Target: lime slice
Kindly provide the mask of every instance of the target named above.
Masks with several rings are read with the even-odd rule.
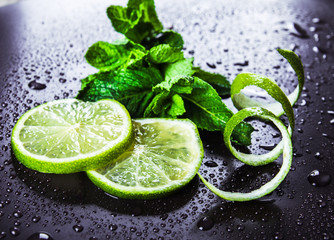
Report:
[[[196,125],[189,120],[183,119],[156,119],[147,119],[133,120],[135,136],[135,143],[115,161],[104,168],[93,170],[87,172],[88,176],[98,187],[111,194],[122,198],[137,199],[146,199],[159,198],[168,194],[180,188],[188,183],[196,174],[201,164],[203,156],[203,148]]]
[[[116,158],[126,150],[131,144],[133,140],[131,119],[125,107],[116,101],[112,100],[102,100],[95,102],[84,102],[74,99],[65,99],[46,103],[32,109],[27,112],[19,119],[14,128],[12,134],[12,147],[16,158],[26,166],[30,168],[41,172],[54,173],[72,173],[101,167],[105,165],[112,159]]]

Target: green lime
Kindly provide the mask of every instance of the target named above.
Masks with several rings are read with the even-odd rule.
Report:
[[[118,197],[133,199],[146,199],[159,198],[168,194],[180,188],[188,183],[196,174],[201,164],[203,156],[203,148],[199,134],[196,125],[188,119],[162,119],[156,118],[154,119],[145,119],[133,120],[133,124],[135,136],[134,144],[115,161],[105,167],[87,172],[88,177],[99,187],[105,191]]]
[[[34,108],[23,114],[14,127],[12,134],[12,148],[16,158],[26,166],[37,171],[51,173],[70,173],[88,170],[98,168],[107,164],[111,159],[115,159],[129,147],[133,141],[132,121],[125,107],[116,101],[112,100],[102,100],[95,102],[85,102],[74,99],[65,99],[46,103]]]

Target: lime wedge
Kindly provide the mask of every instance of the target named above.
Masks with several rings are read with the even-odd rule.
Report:
[[[183,119],[147,119],[133,120],[135,136],[135,143],[115,161],[106,167],[95,170],[88,171],[86,175],[99,187],[109,193],[118,197],[132,199],[146,199],[159,198],[168,194],[180,188],[188,183],[196,174],[201,164],[203,156],[203,148],[196,125],[189,120]]]
[[[84,102],[74,99],[65,99],[46,103],[30,110],[21,116],[14,128],[12,134],[12,148],[16,158],[26,166],[32,169],[48,173],[70,173],[98,168],[107,164],[111,159],[115,159],[127,149],[131,144],[133,140],[132,123],[129,114],[123,105],[113,100],[102,100],[95,102]]]

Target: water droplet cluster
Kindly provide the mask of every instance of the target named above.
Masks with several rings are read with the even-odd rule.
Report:
[[[88,3],[72,6],[70,2],[50,3],[24,3],[24,21],[20,22],[17,16],[6,19],[9,27],[7,47],[2,49],[0,60],[0,145],[0,239],[103,239],[179,239],[186,236],[190,239],[208,238],[215,239],[284,239],[288,236],[294,239],[333,239],[334,216],[333,211],[334,202],[333,183],[334,113],[332,92],[334,79],[332,14],[320,4],[309,10],[299,6],[300,1],[265,1],[260,6],[248,1],[224,3],[191,0],[183,1],[156,1],[158,14],[165,27],[170,27],[184,36],[186,57],[195,57],[195,65],[212,72],[217,72],[227,76],[231,81],[239,72],[253,72],[266,75],[277,81],[284,91],[289,92],[297,85],[293,72],[274,50],[278,47],[291,49],[301,56],[305,66],[306,82],[302,95],[294,109],[296,116],[296,129],[293,136],[294,148],[294,160],[288,177],[273,193],[257,201],[246,203],[234,203],[223,200],[214,195],[196,178],[181,191],[165,199],[147,201],[131,200],[122,200],[106,194],[94,186],[83,173],[68,175],[54,175],[35,172],[18,163],[11,153],[10,136],[16,121],[24,112],[46,101],[74,97],[80,88],[80,80],[95,71],[84,60],[84,53],[91,44],[99,40],[110,41],[117,39],[119,35],[112,31],[109,20],[103,14],[110,1],[102,1],[97,4]],[[206,153],[200,173],[216,186],[230,191],[249,191],[267,182],[279,170],[280,158],[276,163],[260,168],[247,167],[232,157],[225,148],[221,133],[201,133]],[[281,138],[273,126],[254,120],[252,124],[258,129],[253,135],[252,147],[241,150],[260,154],[269,151]]]

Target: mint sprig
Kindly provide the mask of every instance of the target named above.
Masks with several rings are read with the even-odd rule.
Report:
[[[227,122],[233,114],[221,100],[221,96],[229,95],[231,86],[229,81],[222,75],[207,72],[193,65],[193,58],[184,58],[183,41],[181,34],[171,30],[164,30],[162,25],[157,16],[153,0],[129,0],[127,7],[117,6],[110,6],[107,10],[107,14],[115,30],[123,34],[125,38],[111,43],[103,42],[94,43],[88,50],[85,56],[88,63],[100,71],[82,80],[82,88],[76,98],[87,101],[96,101],[103,98],[109,98],[117,100],[125,105],[133,118],[144,117],[151,117],[188,118],[195,122],[199,128],[210,131],[224,131]],[[233,140],[237,143],[244,145],[250,144],[250,134],[253,129],[249,124],[243,123],[235,129]]]

